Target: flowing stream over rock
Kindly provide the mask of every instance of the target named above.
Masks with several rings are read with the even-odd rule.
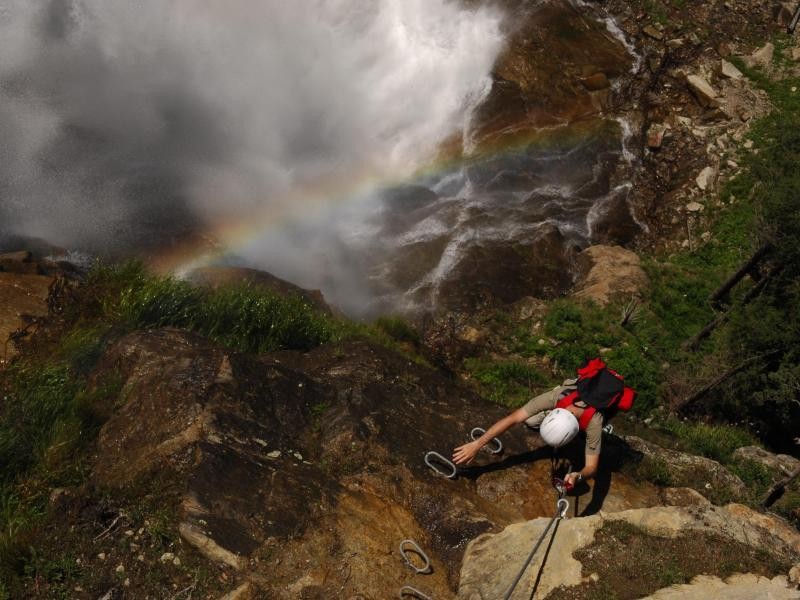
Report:
[[[328,299],[352,315],[368,315],[389,311],[415,313],[561,293],[571,284],[573,251],[593,240],[628,241],[638,228],[626,205],[627,175],[636,160],[626,149],[629,74],[639,64],[607,16],[595,7],[563,0],[452,3],[441,0],[320,0],[313,11],[302,5],[244,0],[196,8],[190,1],[176,0],[167,9],[151,0],[132,5],[122,1],[54,0],[40,5],[14,0],[0,10],[0,129],[5,160],[0,169],[0,215],[6,232],[42,237],[58,245],[116,256],[139,254],[183,272],[201,263],[220,262],[261,268],[307,288],[321,289]]]

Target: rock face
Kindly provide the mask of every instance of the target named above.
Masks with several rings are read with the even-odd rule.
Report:
[[[660,461],[668,467],[673,477],[702,492],[714,489],[722,489],[737,495],[743,494],[746,488],[741,479],[729,471],[719,463],[708,458],[692,455],[658,446],[635,436],[624,436],[624,441],[630,448],[646,457]]]
[[[797,469],[800,464],[800,460],[785,454],[774,454],[756,446],[745,446],[737,449],[734,453],[734,458],[738,459],[751,460],[759,463],[776,473],[780,477]]]
[[[297,598],[310,593],[356,594],[367,590],[376,597],[394,597],[402,584],[419,585],[437,597],[449,597],[456,588],[462,555],[467,542],[480,534],[552,512],[549,451],[537,449],[536,440],[521,427],[504,434],[505,453],[499,457],[483,454],[453,482],[435,475],[423,462],[424,453],[432,449],[444,455],[466,440],[471,427],[488,425],[506,412],[437,374],[385,349],[359,341],[320,349],[304,354],[284,352],[259,357],[237,356],[196,336],[172,329],[130,334],[112,347],[102,359],[96,374],[115,372],[123,381],[119,408],[102,429],[92,478],[98,486],[137,486],[152,476],[167,477],[181,501],[180,511],[182,539],[212,560],[230,565],[268,597]],[[621,474],[593,505],[622,509],[660,503],[657,489],[636,484]],[[432,558],[434,573],[421,582],[403,565],[396,548],[405,538],[414,538]],[[258,560],[277,551],[283,560],[278,564]],[[325,574],[350,572],[347,582]]]
[[[705,600],[709,598],[723,598],[727,600],[752,600],[758,598],[774,600],[795,600],[800,598],[800,591],[787,585],[786,577],[778,576],[771,579],[755,575],[735,575],[725,580],[716,577],[698,576],[691,583],[687,584],[674,586],[657,592],[642,600]]]
[[[776,518],[761,515],[740,505],[730,505],[726,507],[661,507],[631,510],[612,514],[602,514],[580,519],[571,519],[560,522],[536,588],[536,597],[544,598],[559,587],[571,588],[585,583],[582,570],[593,568],[590,564],[582,565],[573,555],[592,543],[598,530],[608,522],[623,522],[644,530],[647,534],[667,539],[681,535],[712,534],[719,539],[771,552],[785,560],[794,561],[800,546],[800,534]],[[550,519],[543,518],[507,527],[501,534],[484,534],[469,544],[462,568],[458,597],[467,600],[503,597],[533,545],[540,536]],[[786,577],[771,580],[763,577],[747,576],[732,578],[726,582],[706,581],[705,589],[695,580],[685,596],[667,595],[672,590],[657,593],[652,598],[690,598],[729,597],[725,595],[699,595],[701,590],[729,590],[733,593],[755,592],[746,598],[767,598],[766,592],[773,589],[782,590],[778,598],[799,598],[800,593],[787,589]],[[511,598],[518,599],[529,598],[544,554],[540,550]]]
[[[465,168],[449,176],[447,185],[436,185],[436,192],[416,186],[404,186],[402,208],[392,191],[375,223],[382,243],[364,262],[380,299],[403,298],[397,305],[380,307],[376,311],[398,311],[416,316],[435,311],[470,310],[513,303],[526,295],[547,298],[567,293],[575,277],[571,249],[590,238],[625,244],[640,231],[626,203],[624,190],[616,190],[630,164],[624,159],[625,128],[613,117],[629,99],[626,93],[633,59],[623,43],[608,31],[602,10],[561,1],[537,3],[520,0],[502,0],[514,22],[506,49],[496,60],[489,94],[472,115],[469,145],[459,132],[442,152],[454,155]],[[588,214],[606,217],[591,230],[586,226]]]
[[[642,268],[640,258],[633,252],[617,246],[596,245],[588,248],[579,255],[582,271],[586,274],[578,281],[575,297],[591,299],[602,305],[608,304],[612,299],[621,297],[638,296],[650,285],[646,274]]]
[[[774,55],[775,48],[772,43],[768,42],[767,44],[753,52],[752,54],[743,58],[746,65],[751,68],[756,67],[767,69],[771,67]]]
[[[690,88],[697,98],[700,103],[704,106],[716,106],[717,104],[716,98],[719,96],[718,92],[702,77],[695,75],[689,75],[687,78],[687,82]]]

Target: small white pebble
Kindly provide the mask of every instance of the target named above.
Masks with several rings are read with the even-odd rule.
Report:
[[[99,560],[104,561],[106,558],[106,554],[102,552],[98,554],[97,557]]]
[[[144,562],[145,558],[143,554],[139,554],[137,558],[138,561],[143,562]]]
[[[144,531],[144,529],[142,526],[137,532],[138,535],[142,535]]]
[[[172,561],[175,557],[173,553],[169,552],[166,552],[160,557],[160,561],[163,563],[168,561]]]
[[[120,564],[116,567],[115,571],[118,573],[122,573],[126,570],[125,569],[124,565]]]
[[[126,530],[124,533],[126,536],[130,537],[134,535],[134,531],[129,529],[130,530]]]
[[[177,557],[175,557],[173,561],[173,564],[176,566],[180,566],[181,564],[181,562],[179,558]]]
[[[123,583],[124,587],[129,587],[131,582],[130,583],[130,578],[126,578],[124,582]]]

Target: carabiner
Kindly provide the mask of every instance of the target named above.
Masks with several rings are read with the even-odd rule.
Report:
[[[503,447],[502,443],[500,439],[496,437],[493,437],[490,443],[496,444],[496,449],[489,448],[487,445],[486,449],[492,454],[498,454],[503,451]],[[474,441],[476,440],[486,433],[485,429],[478,427],[474,427],[470,432],[470,438]]]
[[[559,512],[559,518],[563,519],[566,518],[566,514],[569,507],[569,502],[564,498],[560,498],[557,502],[557,510],[561,512]]]
[[[427,466],[428,466],[438,474],[450,479],[454,479],[457,475],[457,468],[455,464],[437,452],[430,451],[425,454],[424,460]],[[445,465],[450,468],[452,472],[449,474],[434,465],[431,459],[432,458],[436,459],[436,461]]]
[[[414,540],[408,539],[401,541],[399,548],[401,556],[407,565],[413,569],[418,574],[426,574],[432,572],[430,560],[421,548]],[[421,568],[416,567],[412,562],[408,556],[408,552],[404,546],[409,545],[411,546],[410,550],[420,556],[425,562],[424,566]]]
[[[409,596],[415,598],[419,600],[431,600],[433,599],[422,592],[410,586],[404,586],[400,589],[399,596],[400,600],[402,600]]]

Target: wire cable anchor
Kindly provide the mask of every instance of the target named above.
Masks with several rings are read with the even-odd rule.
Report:
[[[503,451],[503,445],[500,439],[495,437],[491,440],[490,444],[494,444],[496,446],[492,448],[487,445],[486,448],[487,451],[494,455],[499,454]],[[470,438],[474,441],[478,439],[487,432],[486,430],[480,427],[474,427],[470,432]]]
[[[440,454],[434,451],[430,451],[425,454],[424,460],[427,466],[438,474],[450,479],[455,479],[457,475],[457,468],[455,464]],[[446,466],[450,472],[449,473],[440,468],[437,464]]]
[[[399,596],[400,600],[404,600],[405,598],[410,597],[415,598],[419,600],[432,600],[432,598],[427,595],[419,590],[413,587],[409,586],[404,586],[400,589]]]
[[[406,539],[401,542],[399,548],[400,554],[406,564],[418,574],[427,574],[432,572],[430,560],[428,557],[418,544],[414,540]],[[424,561],[424,566],[420,568],[415,565],[411,560],[408,554],[410,551],[420,556]],[[406,546],[410,546],[410,548],[406,548]]]

